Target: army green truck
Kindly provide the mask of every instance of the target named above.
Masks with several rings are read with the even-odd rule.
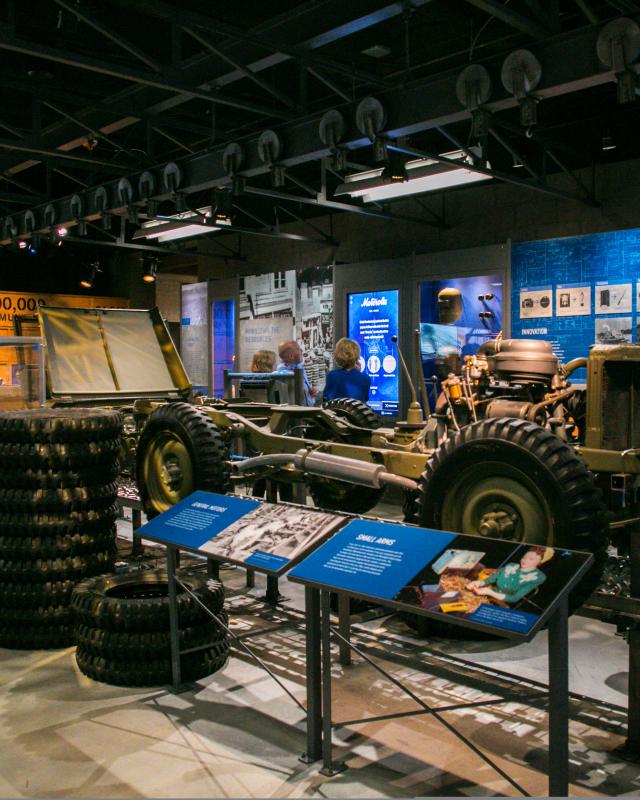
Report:
[[[372,510],[389,483],[404,489],[406,520],[431,528],[590,551],[596,556],[595,568],[579,594],[586,596],[599,578],[610,533],[619,537],[638,520],[637,493],[640,457],[640,347],[632,345],[594,345],[588,356],[562,366],[546,341],[497,339],[484,345],[445,375],[433,412],[424,417],[414,392],[406,420],[387,428],[367,406],[350,399],[335,400],[321,408],[196,397],[158,310],[146,311],[41,308],[39,314],[46,347],[50,400],[58,405],[119,405],[129,421],[127,439],[144,508],[150,517],[160,513],[195,490],[224,491],[268,477],[279,483],[304,484],[317,506],[359,514]],[[586,369],[586,384],[573,384],[571,379],[577,369]]]

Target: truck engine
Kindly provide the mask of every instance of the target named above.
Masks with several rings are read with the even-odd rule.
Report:
[[[572,385],[569,378],[576,369],[586,366],[587,359],[583,358],[561,365],[549,342],[529,339],[503,339],[499,337],[481,345],[475,355],[465,357],[454,372],[445,369],[455,365],[450,361],[440,364],[441,372],[440,391],[437,397],[434,412],[427,425],[425,444],[430,447],[438,446],[450,431],[460,429],[469,424],[487,418],[518,418],[530,421],[550,430],[564,441],[575,444],[582,443],[585,427],[586,403],[586,389]]]

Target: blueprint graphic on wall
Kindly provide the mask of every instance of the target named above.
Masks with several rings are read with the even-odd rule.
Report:
[[[588,355],[589,347],[597,342],[613,343],[624,341],[638,342],[637,331],[640,294],[638,290],[640,279],[640,229],[514,244],[512,248],[512,336],[550,340],[559,359],[565,362],[577,357]],[[522,314],[522,299],[540,297],[544,291],[552,291],[553,305],[551,316],[548,307],[540,308],[541,313],[533,317],[529,303]],[[585,370],[574,372],[575,382],[585,381]]]

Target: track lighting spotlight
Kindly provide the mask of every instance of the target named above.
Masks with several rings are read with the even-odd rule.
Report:
[[[80,280],[80,285],[82,288],[91,289],[95,280],[97,273],[102,272],[99,261],[95,261],[90,264],[86,277]]]
[[[156,280],[159,264],[157,257],[143,257],[144,273],[142,277],[142,280],[147,283],[154,283]]]

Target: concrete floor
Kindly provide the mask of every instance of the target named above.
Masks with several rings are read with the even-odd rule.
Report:
[[[517,795],[517,790],[433,718],[425,715],[337,728],[333,737],[336,756],[350,767],[334,779],[320,776],[317,765],[305,766],[298,759],[305,746],[304,715],[275,682],[243,654],[234,655],[223,670],[176,695],[164,687],[156,690],[121,689],[94,682],[78,672],[72,649],[36,652],[0,650],[0,797],[328,797],[420,797],[438,795]],[[430,705],[449,705],[455,701],[495,700],[501,690],[516,693],[513,701],[447,713],[445,718],[491,758],[530,795],[546,795],[547,721],[543,696],[522,702],[522,693],[537,689],[530,681],[546,682],[546,634],[525,646],[499,642],[431,641],[429,652],[397,616],[372,615],[354,626],[354,640],[375,660]],[[639,766],[623,761],[614,751],[624,741],[627,668],[627,647],[608,625],[578,617],[571,618],[571,690],[596,700],[573,699],[571,711],[571,793],[579,796],[640,794]],[[242,570],[223,571],[234,631],[257,633],[248,641],[297,698],[305,700],[301,588],[283,581],[284,609],[275,612],[257,599],[265,591],[262,581],[248,594]],[[361,659],[349,667],[334,666],[335,721],[415,709],[413,701]],[[290,624],[267,633],[274,622]]]

